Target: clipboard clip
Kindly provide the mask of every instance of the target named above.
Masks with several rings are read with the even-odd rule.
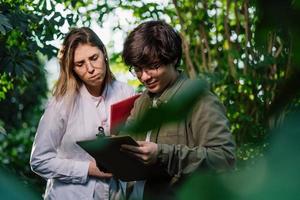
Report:
[[[95,135],[98,137],[104,137],[105,136],[104,129],[102,126],[99,126],[98,129],[98,133]]]

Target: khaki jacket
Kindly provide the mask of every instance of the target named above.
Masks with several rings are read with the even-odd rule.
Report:
[[[167,175],[165,179],[169,186],[175,182],[179,182],[192,173],[198,170],[206,170],[221,171],[229,169],[233,167],[235,162],[235,147],[229,127],[229,122],[226,116],[224,107],[220,102],[217,97],[207,90],[197,101],[192,110],[185,119],[180,121],[169,124],[161,125],[159,129],[152,130],[151,137],[151,141],[158,144],[158,158],[157,163],[162,171]],[[187,89],[188,82],[192,81],[181,74],[175,82],[163,92],[157,100],[158,104],[167,102],[176,95],[178,91]],[[146,90],[135,103],[134,107],[128,120],[129,122],[142,116],[145,111],[152,106],[152,98]],[[163,181],[150,177],[147,181],[146,187],[154,188],[156,194],[161,193],[156,189],[160,189],[163,194],[164,188],[158,183]],[[140,134],[136,139],[145,140],[146,133]]]

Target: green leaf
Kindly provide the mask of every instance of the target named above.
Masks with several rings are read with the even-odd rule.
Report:
[[[9,19],[4,15],[0,13],[0,28],[1,26],[7,28],[9,30],[13,29],[12,28],[12,24],[11,26]]]
[[[3,26],[0,25],[0,31],[3,36],[4,34],[5,36],[6,32]]]
[[[0,134],[8,135],[7,134],[7,133],[3,126],[3,123],[0,119]]]
[[[198,79],[185,85],[185,89],[183,89],[174,96],[170,101],[162,103],[158,108],[151,108],[139,119],[133,123],[124,128],[124,132],[133,133],[140,133],[157,128],[162,124],[170,123],[172,122],[181,120],[187,116],[195,104],[198,100],[204,93],[207,89],[207,85],[206,81]]]

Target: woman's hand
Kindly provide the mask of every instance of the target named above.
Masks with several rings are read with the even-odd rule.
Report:
[[[110,173],[106,173],[100,170],[97,166],[95,162],[91,161],[89,164],[88,175],[91,176],[97,177],[100,178],[111,178],[113,175]]]
[[[139,145],[137,148],[137,146],[129,145],[121,145],[121,151],[128,153],[128,154],[133,156],[138,159],[143,163],[147,165],[149,165],[154,164],[157,160],[158,149],[158,145],[156,143],[143,141],[137,141]]]

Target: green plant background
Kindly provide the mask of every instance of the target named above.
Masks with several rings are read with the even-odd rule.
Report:
[[[80,25],[90,26],[93,19],[101,26],[107,19],[108,15],[116,15],[116,9],[122,9],[132,12],[134,19],[132,23],[128,22],[128,26],[134,26],[142,21],[153,19],[164,19],[175,27],[180,33],[183,39],[183,56],[182,69],[192,78],[200,77],[207,80],[213,92],[217,94],[226,107],[233,135],[237,144],[238,163],[234,174],[227,177],[197,175],[190,181],[195,187],[184,187],[178,198],[190,197],[200,191],[204,199],[261,198],[269,198],[274,194],[278,199],[283,196],[276,195],[273,190],[280,188],[289,193],[289,197],[298,194],[294,189],[299,172],[291,170],[296,174],[285,173],[289,166],[293,169],[300,165],[299,159],[290,159],[298,155],[300,149],[293,146],[298,137],[295,133],[299,130],[295,124],[299,102],[300,27],[297,20],[300,19],[300,0],[273,1],[269,0],[254,1],[244,0],[177,0],[160,2],[154,1],[115,0],[111,1],[38,0],[34,1],[24,0],[0,0],[0,145],[0,163],[2,167],[0,171],[0,189],[7,192],[5,197],[19,199],[23,195],[11,197],[5,188],[16,187],[23,191],[28,191],[28,195],[36,194],[41,197],[46,182],[30,171],[29,158],[35,132],[50,90],[47,85],[47,74],[44,68],[46,60],[56,56],[58,50],[48,42],[59,39],[64,36],[60,29],[66,22],[70,27]],[[120,52],[111,52],[110,61],[114,72],[128,73],[120,57]],[[235,193],[240,183],[247,180],[253,185],[257,176],[265,177],[257,188],[250,191],[241,186],[241,193]],[[113,31],[126,33],[127,27],[116,26]],[[61,5],[68,14],[54,11],[56,5]],[[291,187],[283,187],[273,176],[278,177]],[[1,180],[8,180],[9,174],[13,178],[7,183]],[[130,84],[138,85],[138,81],[130,81]],[[195,191],[196,186],[203,189]],[[209,196],[216,190],[216,195]],[[229,189],[226,184],[232,185]]]

